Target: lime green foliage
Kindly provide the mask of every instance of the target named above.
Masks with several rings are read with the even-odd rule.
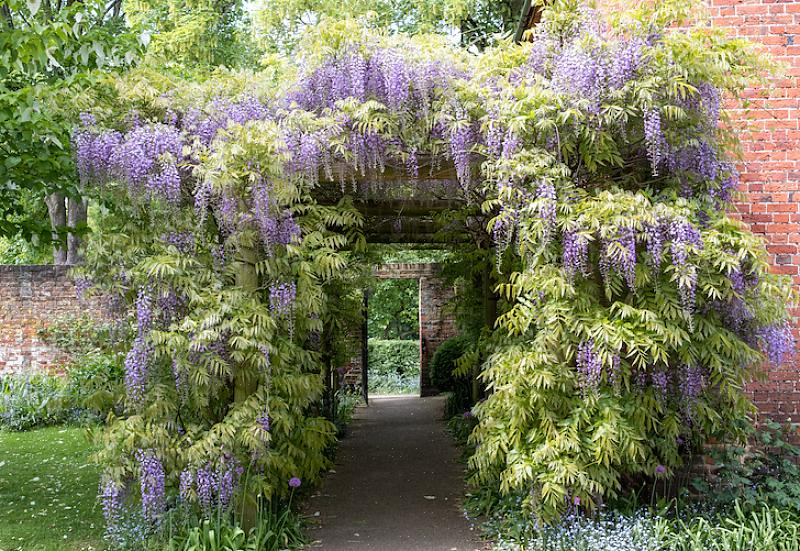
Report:
[[[513,31],[520,15],[523,2],[519,0],[490,1],[482,0],[353,0],[284,0],[280,2],[262,0],[256,3],[255,31],[267,49],[282,51],[293,49],[304,32],[318,23],[350,18],[357,20],[360,26],[386,29],[413,34],[417,33],[434,32],[453,35],[464,45],[485,46],[493,41],[499,33],[507,34]]]
[[[369,365],[369,392],[375,394],[411,394],[419,392],[420,374],[419,358],[420,352],[418,340],[391,340],[369,339],[368,343]]]
[[[786,305],[793,301],[789,281],[770,274],[763,244],[738,222],[720,211],[712,181],[701,182],[693,197],[683,197],[681,176],[653,174],[651,163],[631,155],[643,133],[642,113],[656,106],[674,128],[690,129],[698,122],[681,106],[683,99],[698,94],[691,82],[707,82],[733,96],[756,80],[765,63],[747,43],[703,26],[676,33],[666,29],[683,24],[685,14],[676,2],[663,2],[625,15],[604,39],[589,33],[584,38],[601,52],[617,37],[645,29],[662,38],[649,49],[635,79],[606,99],[598,112],[533,78],[521,83],[496,77],[514,69],[531,53],[525,47],[496,49],[483,60],[487,69],[485,86],[472,85],[476,107],[503,112],[500,118],[524,143],[533,143],[552,132],[557,133],[557,151],[532,144],[484,169],[492,182],[552,182],[559,194],[551,228],[543,215],[547,198],[525,199],[535,189],[504,186],[498,201],[488,201],[487,209],[519,199],[519,211],[504,210],[496,221],[520,214],[512,250],[524,263],[497,291],[514,305],[499,318],[493,348],[481,375],[491,393],[475,410],[481,421],[472,437],[479,446],[470,463],[480,484],[498,484],[503,491],[529,490],[525,502],[546,520],[560,515],[574,498],[590,509],[620,491],[622,475],[646,477],[681,466],[682,455],[714,434],[722,438],[741,438],[740,421],[753,411],[742,389],[764,359],[756,344],[731,330],[719,306],[741,300],[757,326],[786,323]],[[687,246],[690,270],[678,261],[652,264],[635,260],[627,282],[618,268],[604,276],[602,262],[621,261],[627,254],[616,237],[654,225],[657,219],[687,221],[699,231],[699,247]],[[704,366],[709,380],[703,392],[688,402],[676,383],[666,395],[638,381],[663,369],[674,375],[686,365]],[[540,32],[564,37],[580,31],[581,12],[578,3],[563,1],[546,10]],[[585,274],[569,272],[561,240],[552,238],[553,227],[587,239],[588,266],[596,267]],[[581,373],[578,348],[591,342],[603,378],[594,384]],[[709,139],[723,149],[736,141],[727,127],[713,127]],[[739,268],[757,281],[745,292],[736,291],[729,276]],[[688,309],[678,290],[689,288],[696,277],[696,304]],[[487,92],[494,86],[506,87],[503,95]]]
[[[197,68],[254,66],[259,53],[252,39],[248,16],[240,0],[167,1],[161,0],[130,0],[125,2],[125,14],[128,21],[147,35],[147,62],[157,66],[182,66]]]
[[[42,551],[74,551],[90,549],[100,550],[104,524],[102,513],[96,502],[96,494],[99,481],[99,469],[88,458],[94,449],[86,438],[84,429],[54,427],[22,433],[0,432],[0,548],[7,550]]]

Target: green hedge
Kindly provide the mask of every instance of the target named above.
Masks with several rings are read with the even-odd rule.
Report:
[[[419,373],[419,342],[415,340],[390,340],[368,339],[369,354],[368,367],[370,373],[383,374],[393,373],[406,375]]]
[[[419,340],[391,340],[369,339],[369,392],[373,394],[415,394],[419,392]]]

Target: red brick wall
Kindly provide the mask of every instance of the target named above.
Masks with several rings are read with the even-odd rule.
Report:
[[[786,65],[767,88],[747,91],[744,95],[750,104],[745,111],[742,103],[735,101],[728,103],[733,117],[739,127],[745,158],[741,167],[742,177],[741,189],[747,199],[737,206],[739,214],[754,232],[765,237],[775,272],[791,276],[800,285],[800,151],[800,0],[707,0],[714,26],[725,28],[733,35],[747,38],[759,44],[776,61]],[[769,368],[767,382],[752,385],[754,398],[761,411],[768,415],[782,419],[790,417],[800,421],[800,371],[797,359],[787,366]]]
[[[28,369],[56,369],[66,359],[65,355],[38,338],[37,332],[54,319],[88,312],[100,315],[100,310],[96,303],[78,300],[75,289],[69,274],[69,268],[62,266],[16,266],[0,265],[0,372]]]

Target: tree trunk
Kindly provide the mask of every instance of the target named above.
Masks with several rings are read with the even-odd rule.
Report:
[[[67,250],[66,263],[71,265],[81,263],[83,259],[82,251],[80,250],[81,238],[79,234],[80,230],[86,225],[88,205],[86,198],[69,198],[67,215],[70,232],[67,237]]]
[[[48,208],[49,216],[51,224],[53,241],[53,263],[57,265],[61,265],[65,264],[67,260],[66,237],[63,231],[67,225],[65,197],[60,193],[52,193],[46,197],[45,201]]]
[[[240,257],[237,262],[235,279],[237,286],[247,292],[258,293],[259,281],[255,266],[256,254],[254,250],[245,248],[240,253]],[[243,402],[257,390],[258,383],[257,374],[251,365],[241,364],[235,367],[234,378],[234,403],[238,404]],[[242,515],[241,522],[242,527],[246,533],[256,525],[258,504],[256,496],[244,492],[242,498],[243,502],[241,506]]]

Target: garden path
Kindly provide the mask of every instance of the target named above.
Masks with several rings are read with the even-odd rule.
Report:
[[[359,408],[346,436],[340,444],[335,469],[325,479],[320,490],[308,502],[308,513],[320,522],[309,534],[315,541],[308,547],[330,551],[471,551],[484,548],[473,528],[462,513],[461,500],[464,491],[463,468],[458,461],[458,450],[446,430],[442,419],[443,397],[372,397],[369,407]]]

